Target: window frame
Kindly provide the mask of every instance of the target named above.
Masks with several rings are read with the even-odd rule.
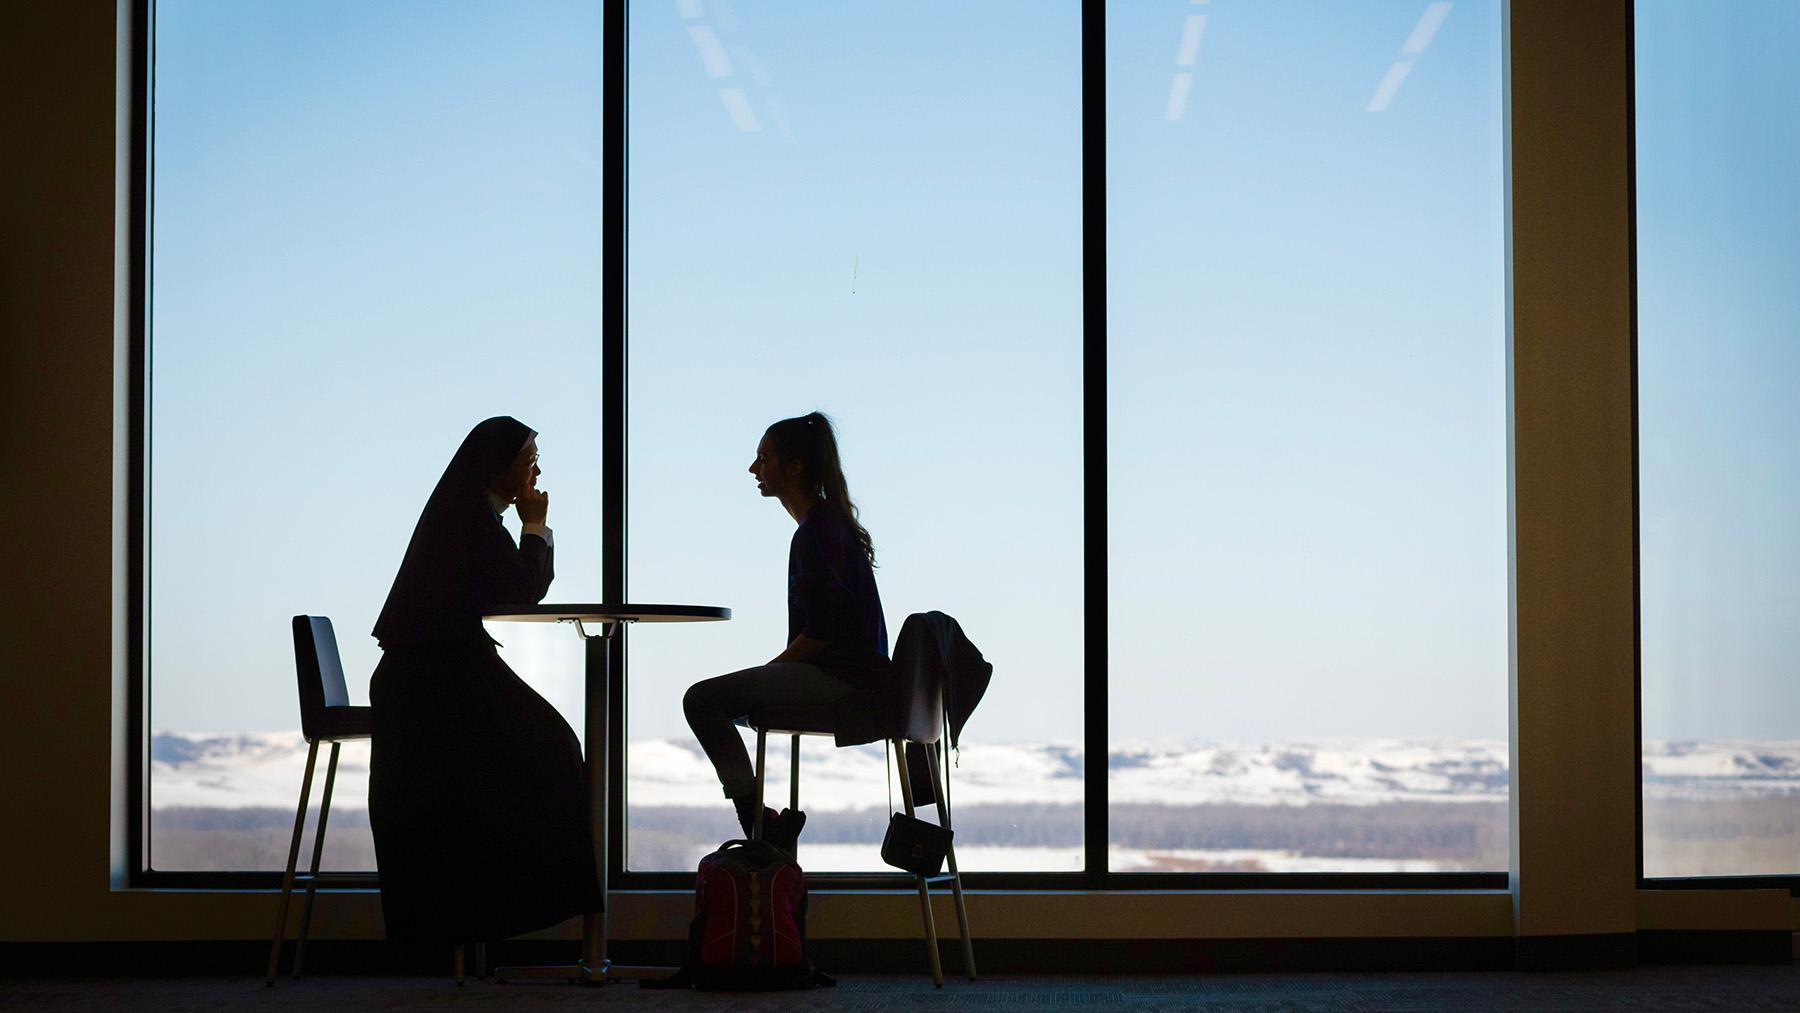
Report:
[[[1637,746],[1636,845],[1636,886],[1641,890],[1787,889],[1793,897],[1800,898],[1800,873],[1648,877],[1644,871],[1643,659],[1642,636],[1641,471],[1638,248],[1637,121],[1636,11],[1639,0],[1628,0],[1626,7],[1628,62],[1626,134],[1630,148],[1628,185],[1629,229],[1629,259],[1631,402],[1632,527],[1634,635],[1634,714]]]
[[[128,886],[197,889],[272,889],[279,885],[280,871],[165,871],[149,869],[149,785],[148,556],[147,440],[149,421],[151,234],[153,199],[154,0],[131,0],[129,334],[126,597],[126,705]],[[604,11],[604,252],[602,352],[603,597],[627,601],[627,319],[626,293],[628,60],[629,0],[613,0]],[[987,890],[1328,891],[1507,890],[1508,871],[1452,873],[1121,873],[1108,869],[1109,805],[1107,763],[1087,763],[1084,787],[1085,868],[1080,872],[967,873],[966,886]],[[1083,299],[1083,397],[1087,404],[1105,404],[1107,351],[1105,113],[1104,0],[1081,0]],[[1084,746],[1089,759],[1109,754],[1107,660],[1106,413],[1084,412]],[[608,750],[610,883],[614,889],[691,890],[693,873],[627,871],[625,749]],[[1788,888],[1800,896],[1800,875],[1644,879],[1642,863],[1642,775],[1640,718],[1638,776],[1638,887],[1655,889]],[[629,674],[629,629],[609,641],[614,671],[610,717],[614,742],[623,742]],[[1636,209],[1634,176],[1631,197],[1631,311],[1633,486],[1636,482],[1637,400]],[[814,875],[814,888],[912,890],[911,877],[895,874]],[[369,889],[374,875],[344,877]],[[1641,700],[1641,649],[1633,660]],[[1637,513],[1634,497],[1633,540],[1636,559]]]
[[[149,842],[149,734],[147,520],[148,346],[150,193],[152,180],[150,156],[150,93],[154,78],[153,49],[154,0],[132,0],[130,7],[130,193],[128,307],[127,441],[126,578],[127,693],[126,708],[127,792],[126,819],[127,881],[130,886],[151,885]]]

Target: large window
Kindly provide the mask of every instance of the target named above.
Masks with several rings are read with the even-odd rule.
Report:
[[[1507,614],[1501,5],[1497,2],[1258,2],[1253,4],[1121,3],[1107,5],[1107,141],[1110,835],[1114,871],[1322,872],[1499,870],[1507,867]]]
[[[1496,0],[833,3],[639,0],[612,36],[595,0],[241,4],[162,0],[154,8],[144,464],[150,866],[158,871],[269,870],[283,863],[302,758],[288,618],[330,616],[358,703],[379,656],[369,631],[426,495],[463,434],[481,417],[510,413],[538,430],[559,558],[553,601],[601,601],[603,571],[628,600],[730,606],[732,622],[635,628],[625,651],[623,872],[684,872],[737,828],[681,710],[691,682],[767,661],[784,647],[788,518],[745,471],[766,425],[818,408],[837,420],[850,488],[874,537],[890,635],[915,611],[951,613],[996,667],[951,768],[960,866],[969,872],[1489,872],[1508,864],[1504,259],[1501,4]],[[890,803],[881,746],[842,750],[815,738],[803,747],[804,860],[812,872],[873,871]],[[567,628],[495,627],[506,660],[582,729],[582,650]],[[328,865],[367,869],[366,750],[350,750],[339,778]],[[603,518],[624,516],[623,551],[602,560]],[[787,743],[771,749],[771,798],[786,796]],[[604,449],[628,450],[623,483],[602,485]],[[628,85],[604,117],[605,60]],[[602,166],[624,166],[622,203],[609,203]],[[1089,526],[1083,505],[1104,494],[1108,524]]]
[[[362,703],[379,652],[368,634],[424,500],[468,427],[488,415],[512,414],[538,430],[558,552],[557,597],[599,598],[601,20],[595,3],[407,3],[242,4],[163,0],[155,5],[147,437],[148,706],[151,738],[149,866],[162,870],[272,869],[284,864],[303,756],[288,617],[305,612],[333,619],[353,699]],[[580,647],[565,629],[496,628],[509,662],[580,727]],[[367,749],[345,747],[325,861],[335,868],[374,868],[366,817]]]
[[[1643,874],[1649,877],[1800,874],[1800,524],[1800,286],[1800,12],[1792,0],[1745,0],[1727,5],[1691,0],[1639,0],[1636,15],[1639,434],[1643,772]]]
[[[795,525],[773,500],[761,500],[746,469],[767,424],[819,408],[837,419],[850,489],[873,536],[890,636],[910,613],[938,609],[956,617],[996,667],[993,685],[968,725],[952,789],[963,870],[1079,870],[1082,866],[1083,547],[1081,29],[1078,3],[733,4],[695,1],[632,4],[629,77],[630,597],[639,600],[730,604],[735,620],[714,626],[633,631],[628,712],[629,868],[684,871],[736,829],[717,782],[682,719],[681,694],[694,680],[766,662],[786,645],[786,550]],[[877,850],[889,811],[881,745],[841,751],[819,738],[803,745],[801,803],[810,815],[802,850],[809,870],[882,870]],[[772,747],[771,797],[786,798],[787,742]]]

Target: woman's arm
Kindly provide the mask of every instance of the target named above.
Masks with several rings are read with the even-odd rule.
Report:
[[[539,602],[545,597],[553,576],[553,552],[541,537],[532,534],[522,537],[516,547],[506,530],[496,525],[484,540],[477,560],[471,588],[479,611],[486,613],[498,608]]]
[[[554,577],[553,550],[546,535],[532,531],[524,532],[516,545],[503,527],[496,523],[486,530],[481,538],[482,548],[474,573],[474,591],[480,610],[484,613],[494,608],[539,602],[544,598]],[[517,497],[519,518],[525,525],[547,532],[544,526],[548,504],[548,493],[528,485]]]

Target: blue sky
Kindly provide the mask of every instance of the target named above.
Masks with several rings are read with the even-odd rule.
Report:
[[[955,615],[1002,672],[980,718],[994,737],[1079,739],[1082,496],[1079,39],[1074,5],[706,5],[692,18],[677,3],[635,5],[631,24],[630,255],[633,594],[657,599],[722,601],[736,609],[736,621],[718,629],[636,631],[632,732],[683,735],[679,697],[692,678],[767,661],[785,637],[785,559],[792,523],[773,502],[759,500],[745,468],[765,425],[816,408],[837,417],[848,479],[878,548],[880,590],[893,632],[908,613],[936,609]],[[714,38],[727,57],[709,67],[695,38]],[[752,119],[735,119],[720,92],[738,90]]]
[[[1273,739],[1328,735],[1505,736],[1506,719],[1503,252],[1499,4],[1143,1],[1108,5],[1110,677],[1115,738]],[[1079,12],[1075,3],[800,4],[669,0],[632,6],[630,248],[632,598],[732,606],[733,623],[635,631],[630,716],[632,737],[685,736],[678,697],[693,679],[764,661],[781,649],[787,520],[743,472],[764,425],[818,407],[838,417],[851,488],[877,541],[889,625],[932,607],[958,616],[998,669],[973,731],[996,741],[1078,740],[1082,647],[1081,116]],[[296,724],[288,615],[331,615],[358,696],[378,654],[367,634],[426,493],[465,430],[487,414],[513,414],[538,429],[558,548],[557,600],[599,598],[601,15],[595,3],[162,3],[157,7],[151,443],[153,724],[167,728],[280,729]],[[1676,20],[1662,48],[1640,42],[1641,112],[1662,80],[1675,105],[1701,81],[1713,99],[1662,135],[1640,123],[1640,164],[1647,732],[1683,736],[1792,736],[1794,547],[1794,304],[1767,280],[1795,276],[1795,53],[1754,38],[1795,38],[1791,5],[1765,5],[1774,23]],[[572,718],[579,714],[579,649],[566,629],[495,629],[514,665]],[[1686,338],[1735,313],[1731,356]],[[1691,493],[1700,467],[1716,469],[1710,496]],[[1665,23],[1645,5],[1640,35]]]
[[[1109,353],[1112,631],[1114,726],[1260,737],[1357,734],[1504,737],[1506,730],[1503,189],[1498,4],[1218,4],[1112,4],[1108,15]],[[1382,83],[1400,60],[1411,65],[1399,88],[1374,110]],[[1191,75],[1179,110],[1170,96],[1182,74]],[[1204,19],[1186,64],[1192,18]]]
[[[1733,3],[1728,18],[1716,4],[1640,0],[1637,10],[1640,449],[1644,730],[1655,737],[1726,736],[1796,738],[1800,731],[1800,454],[1800,147],[1800,4],[1779,0]]]
[[[599,13],[585,5],[543,6],[527,21],[493,4],[204,4],[157,4],[151,450],[153,722],[162,727],[292,728],[295,704],[287,617],[302,612],[333,617],[354,695],[363,696],[379,652],[368,634],[424,498],[467,428],[487,414],[514,414],[540,430],[560,550],[559,594],[597,598],[599,542],[598,525],[571,521],[599,515],[598,467],[581,467],[583,448],[597,446],[601,246]],[[567,710],[580,704],[576,678],[551,665],[545,691]]]

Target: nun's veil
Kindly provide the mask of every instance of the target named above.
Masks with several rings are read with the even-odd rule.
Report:
[[[535,431],[509,416],[486,418],[469,432],[439,479],[418,520],[398,572],[372,633],[385,647],[479,634],[480,625],[471,565],[494,534],[501,531],[486,492],[488,485],[506,470]]]

